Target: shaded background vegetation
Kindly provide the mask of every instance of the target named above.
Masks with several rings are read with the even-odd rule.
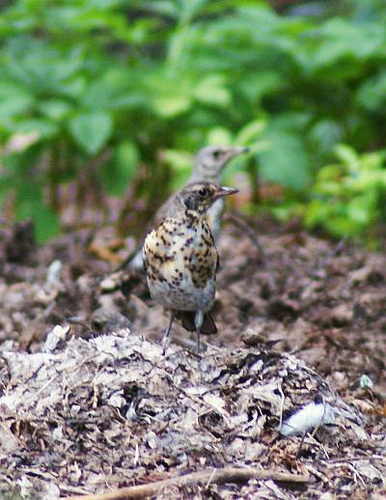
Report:
[[[0,20],[0,132],[1,162],[0,199],[4,220],[35,218],[37,238],[42,241],[58,233],[68,220],[85,225],[88,211],[99,214],[94,223],[114,223],[123,234],[135,233],[168,193],[184,182],[189,172],[193,153],[206,144],[232,143],[251,146],[249,157],[234,162],[227,172],[228,180],[244,183],[243,209],[253,212],[268,207],[281,218],[298,214],[309,228],[321,227],[336,236],[353,236],[374,244],[378,227],[386,220],[386,179],[385,158],[386,136],[386,3],[382,0],[300,1],[198,0],[17,0],[3,3]],[[77,208],[71,219],[65,219],[64,213],[69,205]],[[110,199],[121,199],[119,205],[111,205]]]

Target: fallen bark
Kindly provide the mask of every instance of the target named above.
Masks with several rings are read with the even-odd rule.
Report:
[[[207,487],[213,483],[219,484],[237,482],[244,482],[251,479],[262,480],[271,480],[279,482],[308,483],[309,479],[308,475],[299,475],[268,470],[248,469],[244,469],[232,467],[196,472],[159,481],[142,485],[122,488],[108,493],[85,495],[66,497],[66,500],[117,500],[140,499],[156,494],[161,490],[173,486],[186,486],[199,485]]]

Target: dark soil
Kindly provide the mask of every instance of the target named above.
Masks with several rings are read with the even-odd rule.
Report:
[[[173,341],[164,357],[158,344],[168,319],[160,307],[150,299],[143,273],[129,270],[114,272],[116,265],[95,255],[96,232],[87,230],[71,233],[41,247],[35,246],[29,224],[0,230],[0,493],[11,498],[55,498],[77,494],[98,493],[125,486],[144,484],[210,468],[250,467],[308,476],[308,481],[300,485],[269,481],[170,487],[157,495],[162,498],[383,498],[386,493],[386,254],[368,252],[345,242],[334,242],[310,235],[295,224],[281,225],[267,217],[248,220],[249,231],[228,222],[218,244],[221,259],[214,315],[220,333],[202,339],[209,345],[201,358],[194,352],[195,337],[177,325],[173,332]],[[304,404],[314,401],[330,402],[346,412],[338,423],[301,436],[284,437],[279,431],[281,420]],[[51,333],[56,324],[64,327]]]

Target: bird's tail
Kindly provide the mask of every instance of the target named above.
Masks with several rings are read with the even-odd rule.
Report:
[[[176,311],[176,318],[181,319],[182,325],[186,330],[191,331],[196,331],[195,322],[195,311]],[[218,330],[212,316],[208,311],[204,315],[203,323],[201,328],[200,333],[209,335],[216,334]]]

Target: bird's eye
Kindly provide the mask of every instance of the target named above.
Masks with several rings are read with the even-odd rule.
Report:
[[[208,195],[208,191],[209,192],[207,188],[202,188],[198,190],[198,193],[200,197],[204,198]]]
[[[213,156],[215,160],[216,158],[216,160],[220,158],[222,154],[220,150],[217,150],[213,152]]]

